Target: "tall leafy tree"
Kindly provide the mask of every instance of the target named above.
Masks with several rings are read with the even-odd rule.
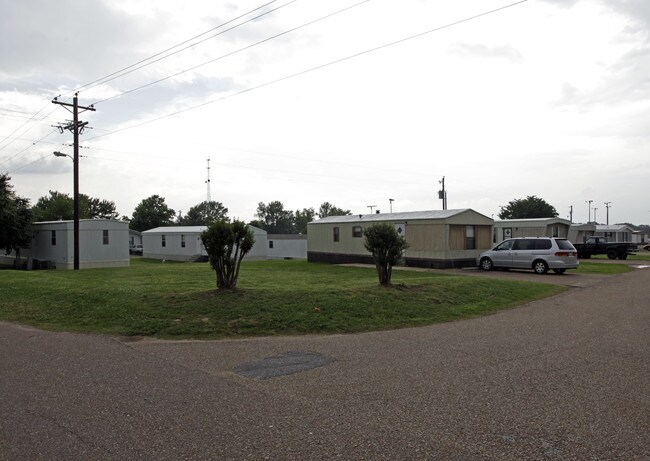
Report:
[[[224,220],[219,220],[210,224],[207,230],[201,234],[201,239],[208,255],[210,264],[216,275],[218,289],[235,289],[237,283],[242,259],[252,248],[255,241],[253,233],[244,222],[237,220],[231,223]]]
[[[31,241],[31,230],[32,214],[29,205],[29,201],[16,195],[10,182],[10,177],[6,174],[0,174],[0,250],[4,250],[7,255],[12,251],[16,251],[16,262],[20,257],[20,248],[28,248]]]
[[[129,227],[134,230],[143,231],[154,228],[173,224],[175,216],[175,211],[167,206],[164,198],[158,195],[154,195],[142,200],[136,207],[133,213],[132,219]]]
[[[350,210],[344,210],[333,205],[328,202],[323,202],[320,207],[318,214],[319,218],[324,218],[330,216],[341,216],[348,215],[352,214]]]
[[[392,267],[400,262],[403,253],[408,247],[405,238],[400,236],[393,225],[385,223],[381,223],[367,227],[364,231],[364,246],[372,255],[376,268],[380,285],[390,285],[392,274]]]
[[[32,209],[35,221],[40,221],[69,220],[74,218],[74,198],[67,194],[56,191],[49,191],[49,196],[40,197]],[[117,219],[119,215],[114,202],[97,198],[91,197],[85,194],[79,194],[80,206],[80,219]]]
[[[314,220],[315,214],[314,208],[305,208],[302,210],[296,210],[295,215],[295,229],[297,233],[302,234],[307,234],[307,224]]]
[[[179,220],[181,225],[196,226],[206,226],[213,222],[220,220],[227,220],[228,209],[221,202],[213,201],[204,201],[190,208],[186,215]]]
[[[295,233],[295,218],[294,213],[290,210],[285,210],[281,201],[272,201],[267,205],[262,202],[259,202],[256,214],[257,220],[251,221],[251,225],[261,228],[271,234],[291,234]]]
[[[532,196],[528,196],[524,199],[516,199],[508,203],[508,205],[500,207],[500,211],[498,215],[499,219],[519,219],[542,218],[550,218],[557,217],[558,214],[555,208],[544,200],[534,195]]]

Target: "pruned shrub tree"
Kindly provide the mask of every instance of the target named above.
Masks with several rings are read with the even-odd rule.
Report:
[[[372,225],[364,230],[364,246],[372,255],[378,275],[380,285],[390,285],[392,274],[392,267],[400,262],[403,253],[408,247],[405,238],[399,235],[393,225],[385,223]]]
[[[201,240],[208,254],[211,267],[216,273],[217,289],[234,289],[237,283],[241,262],[245,255],[252,249],[255,240],[253,233],[243,221],[235,220],[231,223],[224,220],[218,220],[209,225],[207,230],[201,234]]]

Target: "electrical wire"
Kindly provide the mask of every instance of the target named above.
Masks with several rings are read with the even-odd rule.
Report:
[[[174,55],[186,50],[206,41],[219,36],[269,14],[298,1],[299,0],[292,0],[278,7],[262,13],[234,26],[196,42],[190,44],[180,49],[156,59],[153,59],[169,51],[206,34],[244,17],[278,0],[273,1],[252,10],[190,39],[184,41],[176,45],[120,70],[86,85],[80,88],[89,89],[124,76]],[[127,73],[122,71],[128,70]],[[146,62],[146,64],[138,65]]]
[[[112,100],[170,79],[175,77],[236,54],[296,31],[327,19],[366,3],[371,0],[364,0],[357,3],[303,24],[241,48],[218,57],[159,79],[102,100],[92,103],[95,105]]]
[[[61,95],[58,98],[64,97],[70,99],[68,96],[83,89],[89,89],[117,78],[171,56],[191,47],[222,34],[223,32],[194,43],[182,49],[168,54],[161,58],[141,66],[136,69],[131,69],[137,66],[153,59],[218,29],[223,27],[272,4],[278,0],[272,0],[249,11],[208,30],[183,41],[175,45],[121,69]],[[15,140],[15,137],[9,142],[4,145],[2,145],[7,139],[11,137],[32,120],[50,104],[49,102],[7,136],[0,143],[0,151],[12,144]],[[228,31],[268,14],[292,3],[294,3],[299,0],[291,0],[291,1],[279,7],[266,12],[228,29]],[[35,123],[20,134],[22,136],[34,127]],[[54,112],[52,109],[45,117],[41,118],[38,122],[42,121]],[[11,157],[0,162],[0,164],[4,163],[17,155],[16,154]],[[26,150],[18,152],[21,153]]]
[[[105,134],[96,136],[88,139],[91,140],[117,133],[152,123],[188,112],[202,107],[269,86],[334,65],[344,62],[411,40],[464,23],[510,8],[528,1],[529,0],[519,0],[519,1],[481,13],[450,23],[393,41],[353,54],[319,65],[279,78],[251,87],[217,98],[164,115],[137,123],[117,130],[109,131]]]

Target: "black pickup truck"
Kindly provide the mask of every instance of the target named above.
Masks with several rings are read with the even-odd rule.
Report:
[[[637,245],[633,243],[621,242],[607,242],[605,237],[592,236],[587,238],[583,244],[573,243],[578,253],[578,258],[583,258],[588,259],[593,255],[606,254],[609,259],[626,259],[629,254],[633,254],[637,249]]]

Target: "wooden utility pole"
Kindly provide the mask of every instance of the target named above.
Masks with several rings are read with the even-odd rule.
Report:
[[[78,105],[78,93],[75,93],[72,104],[58,101],[58,97],[53,99],[53,103],[63,106],[73,114],[73,121],[64,126],[58,126],[61,133],[65,130],[70,130],[73,134],[73,151],[74,187],[74,270],[79,270],[80,262],[79,239],[80,241],[79,222],[80,217],[79,182],[79,136],[89,122],[81,122],[78,120],[79,110],[84,111],[88,110],[95,111],[93,105],[86,107]],[[72,110],[67,108],[72,106]]]

